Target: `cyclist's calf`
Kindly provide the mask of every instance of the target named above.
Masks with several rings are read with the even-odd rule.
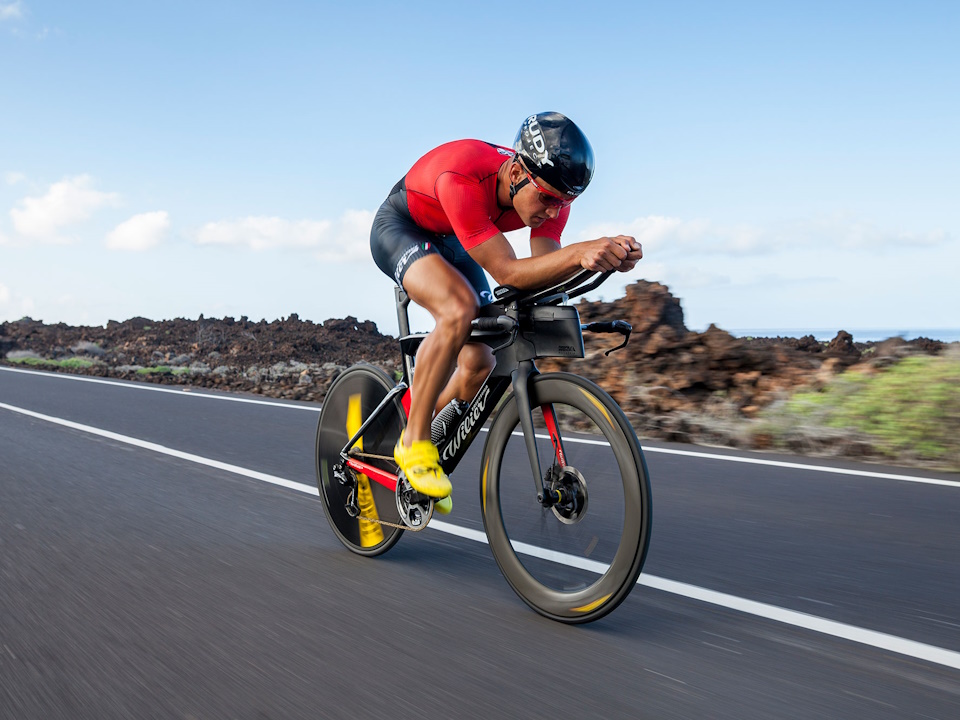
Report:
[[[458,355],[456,369],[448,384],[438,399],[435,411],[438,412],[454,398],[466,401],[472,400],[495,365],[495,359],[491,350],[486,345],[474,344],[466,344]]]

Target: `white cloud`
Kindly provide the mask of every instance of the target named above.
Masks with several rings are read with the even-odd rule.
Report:
[[[733,281],[730,275],[713,271],[696,266],[682,266],[674,265],[669,267],[665,267],[662,274],[666,283],[689,289],[714,287],[730,285]]]
[[[21,236],[43,242],[65,243],[70,240],[59,236],[59,231],[63,228],[88,218],[99,208],[110,205],[116,205],[119,200],[119,194],[101,192],[92,188],[93,180],[87,174],[55,182],[43,196],[25,198],[18,203],[19,207],[9,211],[14,227]]]
[[[257,251],[280,249],[298,249],[311,250],[317,259],[332,262],[342,262],[369,258],[369,232],[374,213],[367,211],[348,210],[337,220],[308,220],[292,221],[277,217],[255,216],[232,221],[223,221],[208,223],[201,227],[196,236],[196,242],[201,245],[244,246]]]
[[[235,245],[246,246],[254,250],[262,250],[280,248],[307,248],[317,246],[328,232],[332,223],[328,221],[290,221],[277,217],[251,216],[240,220],[211,222],[201,227],[195,239],[199,245]]]
[[[785,222],[779,226],[764,227],[746,224],[722,225],[704,219],[684,220],[679,218],[658,216],[641,217],[622,224],[605,223],[589,226],[580,233],[581,240],[623,233],[633,235],[644,247],[645,251],[655,251],[659,254],[674,252],[701,255],[718,255],[736,257],[768,255],[790,249],[853,249],[894,250],[904,247],[931,247],[952,242],[953,238],[946,230],[938,229],[923,232],[883,229],[870,222],[853,220],[840,214],[797,222]]]
[[[701,219],[685,220],[679,218],[659,216],[646,216],[623,224],[605,223],[590,226],[580,233],[583,240],[619,234],[628,234],[634,236],[646,250],[664,251],[673,249],[702,254],[715,253],[741,255],[770,251],[770,245],[764,243],[764,234],[761,229],[746,225],[730,227],[720,227],[710,221]]]
[[[325,241],[315,254],[316,259],[327,262],[342,262],[358,260],[370,260],[370,232],[375,212],[360,210],[347,210],[334,225],[331,237]]]
[[[4,3],[0,4],[0,21],[19,18],[23,16],[21,0],[16,0],[15,2],[9,3]]]
[[[900,247],[933,247],[951,242],[954,238],[942,228],[928,231],[911,231],[878,227],[875,223],[861,220],[852,220],[840,214],[809,221],[798,227],[798,234],[813,242],[822,241],[847,249],[894,249]]]
[[[169,214],[164,211],[155,211],[136,215],[119,225],[106,236],[106,247],[114,250],[137,251],[144,251],[159,245],[162,241],[170,225]]]
[[[34,301],[29,298],[21,296],[2,283],[0,283],[0,321],[7,320],[15,320],[35,313],[36,307]]]

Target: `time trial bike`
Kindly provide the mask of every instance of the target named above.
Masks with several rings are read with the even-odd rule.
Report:
[[[598,287],[611,274],[582,271],[565,282],[531,292],[498,286],[493,303],[482,307],[469,339],[492,348],[496,364],[472,401],[464,409],[452,403],[433,420],[432,433],[444,471],[450,476],[481,432],[487,432],[480,463],[480,512],[488,542],[499,568],[516,593],[536,612],[563,623],[582,623],[597,620],[619,606],[637,582],[649,546],[652,516],[650,483],[644,457],[635,432],[617,403],[594,382],[567,372],[539,373],[533,361],[547,357],[584,358],[583,332],[620,333],[626,346],[631,328],[622,320],[581,325],[578,310],[567,302]],[[316,442],[316,466],[320,500],[335,535],[350,551],[373,557],[393,548],[405,530],[422,531],[434,516],[434,500],[415,491],[395,464],[392,451],[406,423],[417,349],[426,334],[410,334],[406,292],[395,288],[403,370],[399,383],[378,367],[363,363],[348,368],[332,383],[321,409]]]

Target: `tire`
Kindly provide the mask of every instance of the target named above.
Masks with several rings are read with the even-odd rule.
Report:
[[[567,624],[593,622],[615,609],[632,590],[641,572],[649,544],[652,518],[652,501],[646,464],[634,430],[615,401],[597,385],[574,374],[559,373],[534,376],[529,383],[541,468],[545,474],[556,463],[556,454],[546,433],[541,406],[551,404],[557,412],[565,449],[568,483],[584,486],[582,511],[571,518],[538,503],[514,399],[504,404],[491,425],[481,465],[481,507],[485,529],[493,555],[510,586],[529,606],[542,615]],[[570,468],[580,472],[580,481]]]
[[[320,499],[329,522],[339,540],[350,550],[360,555],[373,556],[384,553],[397,543],[403,530],[358,519],[347,512],[347,500],[350,490],[334,476],[333,467],[341,461],[340,452],[363,420],[368,417],[395,385],[385,372],[372,365],[358,364],[346,370],[332,384],[323,403],[318,424],[315,461]],[[364,453],[387,456],[390,460],[365,460],[396,473],[396,467],[392,459],[394,447],[405,424],[405,415],[398,398],[394,408],[386,408],[378,420],[365,432],[362,440]],[[400,523],[394,493],[381,485],[359,475],[358,485],[366,481],[379,519]],[[359,414],[350,415],[351,398],[359,397]],[[348,435],[348,424],[356,425]]]

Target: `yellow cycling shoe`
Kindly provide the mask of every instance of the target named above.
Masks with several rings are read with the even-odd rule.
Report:
[[[434,502],[434,511],[443,515],[449,514],[453,507],[452,498],[450,495]]]
[[[394,449],[394,458],[397,464],[413,488],[418,492],[436,499],[448,497],[453,489],[449,479],[439,465],[439,456],[437,448],[428,440],[413,442],[410,448],[406,448],[403,443],[403,434]]]

